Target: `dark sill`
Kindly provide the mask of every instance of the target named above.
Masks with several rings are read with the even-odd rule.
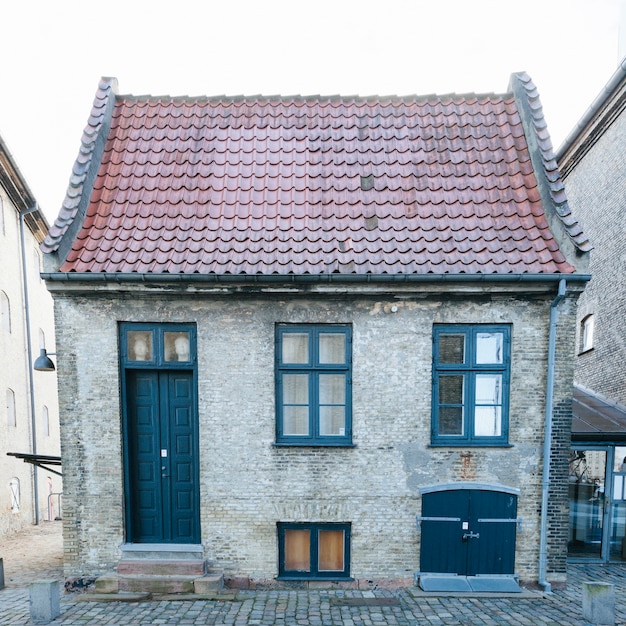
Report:
[[[582,355],[587,354],[594,351],[594,347],[592,345],[592,347],[585,350],[583,350],[579,351],[577,356],[581,356]]]
[[[274,442],[272,445],[279,448],[288,447],[305,447],[328,448],[355,448],[356,444],[346,442],[336,443],[331,442],[327,443],[323,442]]]
[[[291,581],[306,581],[310,582],[325,581],[334,581],[339,582],[348,581],[354,581],[354,578],[347,576],[303,576],[280,575],[276,577],[276,580]]]
[[[460,448],[511,448],[515,445],[504,442],[500,443],[492,442],[485,442],[451,441],[449,442],[431,442],[427,447],[436,448],[447,448],[449,447]]]

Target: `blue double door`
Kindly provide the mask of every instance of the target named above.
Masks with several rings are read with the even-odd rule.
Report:
[[[447,489],[423,494],[422,500],[420,568],[422,572],[447,573],[463,576],[492,575],[512,575],[514,571],[517,518],[517,498],[515,494],[494,490],[472,489]]]
[[[198,445],[198,426],[193,371],[126,370],[126,420],[127,540],[133,543],[200,543]]]

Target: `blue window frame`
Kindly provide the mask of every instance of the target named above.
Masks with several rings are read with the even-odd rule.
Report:
[[[279,565],[279,578],[304,580],[311,579],[323,579],[327,580],[346,579],[350,578],[350,541],[351,525],[347,523],[278,523]]]
[[[508,415],[510,368],[510,325],[436,325],[433,329],[433,346],[432,445],[508,445]]]
[[[343,446],[352,444],[351,391],[351,327],[343,325],[277,325],[276,330],[276,370],[277,444],[298,445]]]
[[[174,369],[179,368],[187,369],[196,363],[196,329],[194,324],[172,324],[168,323],[160,324],[125,322],[120,324],[120,357],[123,366],[127,368],[151,369],[158,368]]]

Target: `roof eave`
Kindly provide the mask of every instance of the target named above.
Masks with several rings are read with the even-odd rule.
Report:
[[[42,278],[46,280],[51,290],[63,290],[63,285],[72,285],[95,288],[99,285],[169,285],[208,285],[228,287],[255,286],[268,288],[273,286],[280,288],[332,285],[348,287],[352,285],[390,286],[431,285],[435,284],[451,286],[455,284],[460,285],[545,285],[549,287],[563,280],[571,284],[579,284],[581,289],[591,279],[591,275],[574,273],[570,274],[341,274],[268,274],[205,274],[129,273],[96,273],[55,272],[42,274]]]

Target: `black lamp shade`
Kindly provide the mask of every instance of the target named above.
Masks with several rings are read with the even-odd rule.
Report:
[[[42,348],[40,351],[40,356],[35,360],[34,365],[34,369],[37,371],[55,371],[55,367],[54,364],[47,354],[46,349]]]

